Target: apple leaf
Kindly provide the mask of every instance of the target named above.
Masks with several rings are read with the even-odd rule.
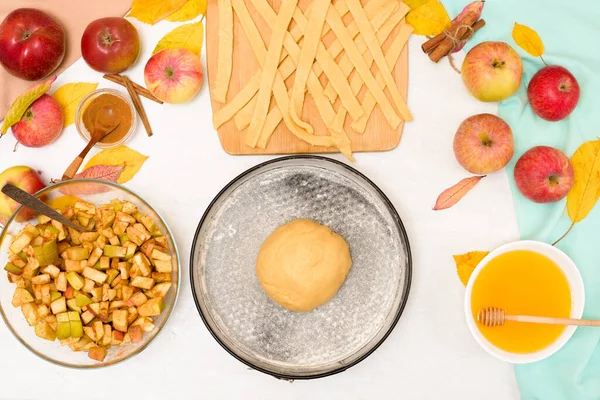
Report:
[[[517,45],[518,45],[524,50],[531,55],[535,57],[541,56],[544,52],[544,46],[542,41],[540,37],[536,31],[527,26],[519,24],[515,22],[512,33],[512,36]]]
[[[80,173],[76,174],[74,178],[90,178],[109,181],[116,182],[125,169],[125,164],[112,166],[102,165],[96,165],[86,169]],[[105,192],[109,190],[106,186],[91,182],[80,182],[61,187],[60,190],[63,194],[70,196],[96,194]]]
[[[451,187],[443,191],[439,196],[433,209],[434,210],[442,210],[447,209],[453,206],[461,200],[481,179],[485,177],[485,175],[481,176],[476,176],[463,179],[459,182]]]
[[[457,272],[459,278],[465,287],[466,286],[472,273],[476,267],[483,259],[483,258],[490,253],[486,251],[473,251],[465,254],[459,255],[454,255],[453,257],[456,264]]]
[[[439,34],[451,26],[451,20],[444,6],[438,0],[430,0],[425,3],[411,10],[406,17],[406,22],[414,28],[413,33],[419,35],[434,36]]]
[[[76,111],[83,98],[88,94],[96,90],[98,83],[81,83],[69,83],[62,86],[55,91],[52,96],[59,104],[63,112],[64,118],[64,128],[75,122]]]
[[[148,158],[148,156],[143,155],[134,150],[133,150],[126,146],[119,146],[119,147],[103,150],[89,160],[85,167],[86,170],[91,167],[99,165],[108,166],[123,166],[125,167],[116,181],[121,184],[127,182],[135,176],[143,164]]]
[[[167,17],[166,20],[172,22],[183,22],[191,20],[195,18],[201,14],[206,15],[207,4],[207,0],[187,0],[187,2],[179,9]]]
[[[183,48],[191,51],[200,56],[202,48],[204,29],[202,22],[198,21],[199,22],[182,25],[176,28],[163,37],[158,43],[153,52],[153,55],[167,48]]]
[[[574,184],[567,196],[566,202],[567,212],[572,223],[567,232],[554,243],[555,244],[561,240],[568,234],[575,224],[586,218],[594,207],[600,197],[600,140],[589,141],[580,146],[571,159],[574,176]]]
[[[153,25],[171,15],[183,6],[186,2],[186,0],[134,0],[131,7],[131,10],[128,15],[137,19],[142,22]]]
[[[57,76],[55,76],[47,80],[31,87],[21,94],[12,104],[7,112],[2,125],[0,128],[0,137],[6,133],[10,127],[20,121],[25,112],[32,104],[34,102],[49,90],[50,90],[52,83],[56,80]]]

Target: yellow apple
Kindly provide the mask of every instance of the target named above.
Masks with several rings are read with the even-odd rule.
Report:
[[[144,72],[145,83],[149,91],[159,99],[167,103],[183,103],[192,99],[201,87],[203,78],[202,71],[202,66],[199,57],[191,51],[183,48],[176,49],[166,49],[159,52],[150,58],[145,67]]]

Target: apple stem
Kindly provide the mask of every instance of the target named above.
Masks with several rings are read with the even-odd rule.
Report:
[[[552,246],[555,246],[557,244],[563,239],[567,236],[572,229],[575,224],[575,222],[573,222],[565,233],[558,239],[553,243],[552,242]]]
[[[540,57],[540,58],[545,65],[545,66],[549,66],[548,65],[544,59],[543,58],[541,54]]]
[[[13,147],[13,152],[16,152],[17,150],[17,148],[19,144],[18,140],[15,144],[14,149]]]

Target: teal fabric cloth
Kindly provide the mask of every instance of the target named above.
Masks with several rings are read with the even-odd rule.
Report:
[[[481,41],[505,41],[515,48],[523,58],[524,70],[522,83],[516,94],[499,104],[499,115],[509,123],[515,137],[515,156],[507,168],[522,239],[533,239],[551,243],[562,235],[570,224],[565,208],[565,201],[542,205],[530,202],[519,193],[514,183],[513,174],[514,166],[520,155],[535,145],[555,146],[570,156],[583,142],[600,138],[600,0],[561,1],[555,0],[487,0],[482,14],[487,24],[467,45],[465,51]],[[539,399],[548,400],[563,399],[576,400],[600,399],[600,328],[579,328],[567,345],[552,357],[537,363],[514,366],[523,400]],[[545,47],[544,59],[547,63],[566,67],[578,80],[581,90],[579,105],[568,118],[559,122],[548,122],[536,116],[527,102],[526,89],[529,80],[544,65],[540,59],[529,56],[514,43],[511,33],[515,21],[535,29],[543,40]],[[556,246],[568,254],[577,265],[583,277],[586,293],[584,317],[600,319],[600,204],[584,221],[576,225],[570,234]],[[471,0],[442,0],[450,15],[455,16]]]

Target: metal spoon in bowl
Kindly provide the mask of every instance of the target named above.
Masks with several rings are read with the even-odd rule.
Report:
[[[68,180],[73,178],[77,172],[89,151],[100,141],[111,133],[120,125],[120,121],[115,121],[115,113],[112,106],[106,106],[101,108],[96,115],[94,123],[94,130],[87,145],[80,154],[76,157],[63,174],[62,180]]]
[[[26,207],[61,223],[80,232],[92,232],[95,230],[88,229],[76,224],[51,208],[43,202],[34,196],[10,184],[7,184],[2,187],[1,192],[15,201]]]

